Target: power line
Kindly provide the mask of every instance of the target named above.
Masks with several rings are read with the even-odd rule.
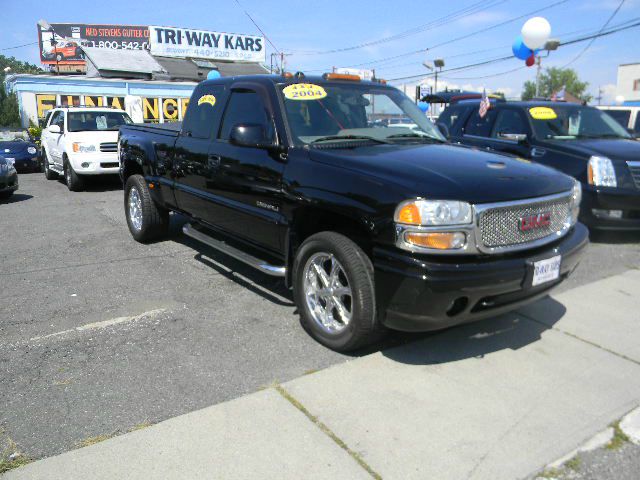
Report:
[[[503,62],[515,58],[511,55],[507,56],[487,60],[467,65],[449,68],[449,69],[439,71],[438,75],[449,72],[456,71],[464,70],[494,63]],[[433,76],[435,73],[422,73],[422,74],[393,78],[387,80],[392,81],[405,80],[417,78],[422,77]]]
[[[266,34],[260,27],[252,17],[240,3],[239,0],[235,0],[235,1],[249,19],[265,38],[269,44],[273,47],[276,52],[280,53],[279,49],[278,49]]]
[[[594,36],[592,39],[578,55],[572,60],[563,66],[562,68],[565,68],[570,65],[577,61],[591,46],[595,41],[598,36]],[[620,4],[617,7],[601,28],[598,34],[602,33],[611,21],[617,14],[625,2],[627,0],[621,0]]]
[[[14,46],[10,47],[0,48],[0,51],[4,51],[9,50],[21,48],[28,46],[39,44],[38,40],[37,42],[33,42],[25,44]]]
[[[321,51],[299,51],[293,50],[293,53],[300,55],[320,55],[336,53],[354,50],[376,45],[400,39],[406,38],[412,35],[418,34],[430,28],[436,28],[497,6],[510,0],[495,0],[491,2],[482,1],[477,2],[469,6],[422,25],[400,32],[396,34],[350,46]]]
[[[465,39],[469,38],[478,34],[486,32],[517,21],[529,16],[568,2],[570,0],[560,0],[546,6],[509,19],[473,32],[445,41],[429,47],[397,55],[375,60],[360,63],[356,64],[348,65],[344,68],[352,68],[378,64],[391,60],[402,58],[420,53],[424,53],[439,47]],[[308,70],[311,72],[327,70],[326,69],[314,70]]]

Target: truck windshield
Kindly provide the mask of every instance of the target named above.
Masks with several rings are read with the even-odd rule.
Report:
[[[543,139],[568,140],[584,138],[630,138],[630,136],[622,126],[606,113],[593,107],[567,104],[556,104],[549,106],[533,107],[528,110],[536,136]]]
[[[354,82],[354,85],[325,82],[323,83],[305,83],[284,85],[280,86],[286,113],[286,118],[295,143],[299,146],[311,144],[353,142],[370,140],[377,143],[438,142],[446,141],[435,126],[415,104],[404,94],[393,88]]]
[[[121,125],[134,123],[126,113],[122,112],[99,111],[95,112],[88,111],[86,112],[68,112],[68,132],[112,130],[117,130]]]

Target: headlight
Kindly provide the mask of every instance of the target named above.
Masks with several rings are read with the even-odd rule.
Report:
[[[37,153],[37,149],[34,147],[28,147],[27,150],[29,154],[34,155]]]
[[[412,200],[401,203],[397,208],[394,217],[395,222],[401,224],[421,226],[445,226],[471,224],[472,220],[472,212],[471,205],[465,202],[446,200]]]
[[[73,151],[79,153],[86,153],[95,152],[97,151],[95,145],[85,143],[75,142],[72,145]]]
[[[595,156],[589,158],[588,167],[588,180],[589,184],[596,186],[616,187],[617,183],[616,176],[612,161],[608,157]]]
[[[574,185],[572,190],[571,205],[571,225],[574,225],[577,221],[579,213],[582,196],[582,189],[581,184],[578,180],[574,180]]]

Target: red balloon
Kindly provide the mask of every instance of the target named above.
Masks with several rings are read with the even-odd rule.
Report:
[[[525,64],[526,62],[526,66],[529,67],[533,66],[535,63],[535,54],[533,54],[527,58]]]

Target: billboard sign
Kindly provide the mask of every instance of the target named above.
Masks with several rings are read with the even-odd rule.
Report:
[[[215,60],[221,60],[255,62],[266,62],[264,37],[258,36],[226,33],[180,28],[156,26],[149,26],[149,34],[150,51],[152,55],[172,57],[180,57],[203,58]]]
[[[111,49],[131,49],[140,50],[149,48],[149,28],[145,26],[117,25],[99,25],[59,23],[51,25],[53,32],[44,30],[38,25],[41,63],[52,65],[85,65],[84,56],[80,47],[84,46]]]

